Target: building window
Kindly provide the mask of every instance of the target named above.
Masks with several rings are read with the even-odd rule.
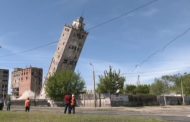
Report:
[[[65,59],[64,58],[63,63],[67,63],[68,61],[69,60]]]
[[[84,36],[79,33],[77,35],[78,39],[83,39]]]
[[[3,74],[8,74],[8,71],[3,71]]]
[[[80,48],[77,48],[78,53],[80,50]]]
[[[73,61],[70,61],[69,64],[72,65],[73,63]]]
[[[77,47],[75,45],[74,49],[76,52]]]
[[[74,33],[73,36],[76,37],[76,33]]]
[[[8,82],[8,80],[3,80],[3,82]]]
[[[68,28],[64,28],[66,29],[64,30],[68,32],[70,30]]]

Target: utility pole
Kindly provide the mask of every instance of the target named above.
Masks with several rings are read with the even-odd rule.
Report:
[[[36,90],[37,84],[36,83],[36,79],[34,77],[34,83],[35,87],[34,90],[34,104],[36,107]]]
[[[182,100],[182,104],[185,105],[184,96],[183,86],[182,79],[182,75],[181,78],[181,92]]]
[[[95,84],[96,86],[95,81],[95,73],[94,66],[91,62],[90,65],[92,66],[93,70],[93,75],[94,87],[94,107],[96,107],[96,93]]]
[[[138,75],[137,82],[137,86],[140,85],[140,75]]]
[[[164,103],[166,107],[167,104],[166,98],[167,86],[168,86],[166,80],[164,80],[165,85],[164,90],[164,97],[163,95],[164,99]]]

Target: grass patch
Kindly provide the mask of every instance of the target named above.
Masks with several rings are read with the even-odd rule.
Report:
[[[3,122],[161,122],[161,121],[154,119],[150,119],[138,117],[121,116],[115,115],[95,115],[71,115],[65,115],[58,113],[40,112],[31,112],[27,113],[23,112],[6,112],[2,111],[1,113],[0,111],[0,121]]]

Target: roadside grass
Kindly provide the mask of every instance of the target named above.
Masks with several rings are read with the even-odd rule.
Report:
[[[59,113],[41,112],[31,112],[27,113],[23,112],[7,112],[4,111],[0,112],[0,122],[164,122],[159,120],[149,118],[135,117],[115,115],[76,115],[64,115]]]

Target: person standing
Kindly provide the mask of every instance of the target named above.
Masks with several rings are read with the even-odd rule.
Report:
[[[30,99],[28,97],[25,101],[25,112],[29,112],[30,110]]]
[[[11,102],[10,98],[9,98],[6,103],[7,105],[7,111],[10,111]]]
[[[67,109],[69,114],[71,113],[71,96],[68,94],[66,94],[64,98],[65,108],[64,112],[66,115]]]
[[[74,95],[75,94],[72,94],[71,103],[71,109],[73,112],[74,115],[75,113],[75,109],[76,103],[76,99]]]

